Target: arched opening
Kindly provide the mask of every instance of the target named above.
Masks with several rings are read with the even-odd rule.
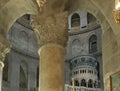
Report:
[[[66,56],[70,58],[67,59],[70,60],[71,68],[71,75],[72,73],[71,77],[75,77],[77,79],[82,79],[79,85],[80,86],[78,87],[83,86],[89,89],[94,87],[94,85],[95,85],[93,81],[97,80],[96,89],[101,88],[99,89],[103,89],[103,86],[101,84],[103,84],[103,82],[102,75],[103,77],[102,69],[103,71],[102,62],[102,37],[101,39],[102,32],[101,27],[99,23],[95,23],[93,27],[92,25],[92,29],[91,27],[87,27],[88,29],[89,30],[85,29],[83,33],[83,31],[79,31],[79,28],[78,30],[79,32],[76,32],[76,33],[72,31],[68,32],[71,34],[69,37],[68,45],[69,44],[73,46],[70,46],[68,50],[72,50],[70,54],[70,52],[66,55],[70,55],[70,56]],[[97,20],[93,15],[89,13],[87,18],[89,23],[94,22],[98,21]],[[79,74],[76,75],[76,70],[79,70]],[[88,77],[91,77],[91,74],[94,78],[95,77],[94,79]],[[93,80],[89,80],[89,82],[85,82],[88,81],[88,78]],[[98,87],[98,84],[99,82],[101,86]],[[79,12],[81,11],[77,11],[75,12]],[[76,30],[77,31],[77,28],[75,28]],[[89,17],[90,19],[90,20],[88,19]],[[96,64],[100,63],[99,64],[99,65]],[[87,11],[86,13],[88,13]],[[88,76],[89,74],[90,76]],[[96,26],[98,27],[95,27]],[[71,55],[72,54],[72,57]],[[82,58],[79,58],[80,57]]]
[[[31,76],[30,73],[29,69],[31,68],[28,69],[29,65],[28,67],[28,61],[33,61],[33,66],[35,65],[34,60],[36,60],[38,57],[38,52],[37,54],[38,49],[37,49],[38,47],[36,46],[38,46],[36,42],[37,42],[37,39],[34,31],[28,26],[23,24],[25,23],[25,22],[21,20],[23,22],[18,21],[24,17],[25,21],[26,20],[29,18],[25,17],[27,15],[25,15],[21,17],[17,20],[16,21],[11,28],[7,36],[7,39],[10,40],[10,41],[12,45],[11,51],[10,53],[16,57],[12,59],[15,61],[18,61],[18,64],[16,65],[20,65],[20,68],[19,73],[15,74],[18,76],[15,78],[13,77],[14,73],[10,78],[10,79],[12,78],[13,80],[13,82],[11,82],[12,80],[10,80],[10,86],[11,84],[10,90],[13,89],[14,84],[12,85],[11,83],[15,83],[16,81],[16,88],[17,86],[16,90],[25,91],[30,90],[28,89],[32,88],[36,89],[37,86],[35,85],[39,85],[35,82],[39,80],[39,79],[36,78],[36,73],[35,71],[35,76],[33,75],[34,77]],[[15,66],[11,67],[14,69],[17,67]],[[31,82],[29,81],[32,81],[34,79],[38,79]],[[3,87],[7,87],[6,85]],[[23,60],[26,59],[28,60]],[[32,70],[34,70],[33,68]],[[20,58],[17,58],[18,57]],[[37,72],[37,69],[36,70]]]
[[[89,88],[93,88],[93,80],[91,78],[88,82],[88,86]]]
[[[77,80],[75,80],[75,86],[79,86],[79,81]]]
[[[92,14],[88,13],[87,14],[87,22],[88,24],[93,23],[95,24],[96,20],[96,19]]]
[[[86,81],[87,80],[83,79],[81,81],[81,86],[87,87],[86,86]]]
[[[28,26],[30,29],[31,25],[31,15],[30,14],[26,14],[24,15],[18,19],[17,18],[17,22],[18,22],[24,26]]]
[[[96,15],[100,16],[102,20],[104,20],[104,16],[107,17],[108,22],[109,21],[109,17],[106,16],[106,14],[108,15],[108,13],[104,12],[104,10],[102,10],[103,12],[102,13],[104,13],[104,16],[99,15],[97,12],[99,12],[99,11],[97,11],[97,9],[94,9],[94,8],[98,8],[99,6],[98,7],[94,7],[98,5],[99,4],[93,1],[90,1],[90,2],[93,2],[93,5],[92,4],[89,5],[85,3],[85,5],[81,5],[83,7],[83,10],[84,8],[86,9],[89,8],[89,7],[85,8],[85,5],[87,6],[88,5],[88,6],[92,6],[93,7],[93,10],[92,10]],[[113,24],[113,22],[111,23],[111,20],[110,20],[110,24],[112,25]],[[76,5],[76,7],[79,6],[80,7],[79,5]],[[6,30],[6,29],[3,29],[3,30]],[[109,72],[109,70],[106,71]],[[107,9],[105,9],[106,11]],[[105,23],[102,23],[105,24]],[[83,2],[84,3],[84,1]],[[94,5],[94,4],[96,4]],[[79,1],[79,0],[78,0]],[[90,7],[91,8],[91,7]],[[76,8],[75,8],[76,9]],[[89,9],[90,10],[90,9]],[[12,16],[12,15],[11,15]],[[110,17],[111,18],[111,17]],[[104,21],[103,21],[104,22]],[[106,21],[105,21],[106,22]],[[1,24],[2,24],[2,23]],[[3,23],[4,24],[4,23]],[[5,24],[6,25],[6,24]],[[115,28],[114,28],[115,29]],[[117,29],[117,28],[116,28]],[[109,56],[108,56],[109,57]],[[105,60],[106,61],[106,60]],[[106,62],[107,63],[107,62]],[[106,65],[106,64],[105,64]],[[106,78],[107,78],[107,77]]]
[[[92,53],[97,52],[97,36],[95,35],[91,35],[89,39],[89,53]]]
[[[94,83],[94,87],[97,88],[98,86],[98,82],[96,80]]]
[[[71,27],[75,27],[80,26],[80,18],[79,14],[76,13],[72,15],[71,20]]]

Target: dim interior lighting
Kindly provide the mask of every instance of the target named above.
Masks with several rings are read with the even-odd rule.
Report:
[[[115,5],[114,14],[114,18],[116,23],[120,23],[120,0],[115,0]]]

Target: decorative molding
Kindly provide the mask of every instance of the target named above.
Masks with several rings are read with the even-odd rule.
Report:
[[[33,21],[32,24],[33,28],[36,32],[39,42],[40,46],[41,46],[48,43],[54,43],[59,44],[63,46],[67,46],[66,45],[68,38],[67,24],[68,20],[68,12],[61,12],[63,13],[56,14],[49,16],[44,19],[42,18],[44,17],[41,17],[37,16],[33,17]]]

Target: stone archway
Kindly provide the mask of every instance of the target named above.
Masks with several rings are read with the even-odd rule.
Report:
[[[0,3],[0,53],[1,51],[0,56],[0,61],[1,67],[0,65],[1,71],[0,69],[0,74],[2,74],[2,71],[4,64],[3,62],[6,54],[10,51],[11,45],[6,39],[6,36],[9,30],[15,21],[19,18],[25,14],[37,14],[38,12],[38,8],[37,3],[33,0],[34,1],[30,0],[25,0],[27,1],[21,0],[1,0]],[[2,80],[2,79],[0,75],[0,84]],[[0,86],[0,91],[1,91],[1,84]],[[17,11],[19,12],[16,12]]]
[[[113,14],[109,11],[110,9],[108,11],[108,7],[107,7],[102,3],[106,3],[105,2],[89,0],[83,1],[85,0],[78,0],[75,2],[73,1],[71,5],[72,5],[72,9],[71,7],[70,12],[72,12],[76,10],[80,11],[81,10],[86,11],[90,13],[96,17],[100,22],[101,27],[103,31],[102,32],[102,46],[103,50],[102,48],[103,60],[103,67],[104,83],[105,83],[104,86],[105,91],[109,91],[110,89],[110,74],[114,72],[111,71],[114,69],[110,67],[113,66],[113,65],[117,65],[113,67],[117,70],[120,69],[119,65],[114,64],[112,61],[112,59],[116,60],[118,63],[118,59],[120,58],[118,55],[120,55],[119,50],[118,51],[120,43],[119,38],[118,37],[120,32],[120,31],[117,30],[120,30],[120,27],[116,24],[115,23],[112,16]],[[110,8],[112,8],[111,6],[112,6],[114,2],[112,1],[106,1],[110,3],[111,3]],[[111,66],[107,66],[109,65],[107,64],[111,65]],[[117,37],[115,36],[117,35]],[[118,38],[118,39],[116,39],[116,38]],[[104,8],[106,9],[103,9]]]
[[[109,0],[106,0],[106,3],[109,3],[110,7],[106,7],[105,9],[103,9],[106,5],[104,1],[99,0],[95,1],[91,0],[77,0],[74,4],[74,2],[75,1],[71,0],[71,2],[73,1],[72,5],[70,12],[74,11],[75,10],[81,9],[82,10],[87,11],[91,13],[98,18],[100,22],[102,27],[103,33],[102,38],[103,36],[103,60],[105,60],[104,65],[104,67],[105,83],[108,84],[110,83],[106,81],[110,80],[109,79],[109,75],[107,74],[114,73],[110,70],[114,70],[108,66],[107,63],[110,65],[114,62],[111,61],[115,60],[119,63],[118,59],[119,60],[120,59],[119,54],[120,56],[120,52],[118,51],[120,43],[119,37],[120,29],[119,25],[114,24],[112,17],[112,13],[109,12],[109,11],[111,8],[112,11],[112,7],[114,2]],[[4,34],[4,38],[10,28],[17,18],[18,18],[25,14],[37,14],[37,7],[33,1],[31,0],[29,3],[28,0],[24,1],[25,0],[20,0],[18,6],[16,6],[16,4],[18,0],[9,0],[6,4],[2,5],[5,6],[1,8],[0,11],[0,23],[1,25],[0,30],[3,35],[0,35],[3,37]],[[115,64],[114,68],[117,70],[119,69],[118,64]],[[14,12],[9,11],[8,9],[10,9],[14,11]],[[16,10],[20,12],[15,12]],[[107,68],[105,67],[107,64]],[[30,6],[33,5],[33,7]],[[107,44],[105,43],[108,42]],[[115,49],[114,47],[115,44]],[[81,6],[80,4],[81,2]],[[109,64],[108,62],[109,60]],[[25,8],[26,7],[28,8]]]
[[[19,0],[10,0],[4,4],[5,5],[1,7],[0,12],[0,23],[1,25],[0,30],[4,35],[5,37],[6,35],[8,32],[8,31],[15,21],[22,16],[26,14],[37,14],[38,12],[38,7],[36,3],[35,4],[35,0],[33,3],[33,0],[25,0],[27,1],[22,0],[18,1]],[[20,4],[17,4],[18,3]],[[19,12],[16,12],[17,11]]]

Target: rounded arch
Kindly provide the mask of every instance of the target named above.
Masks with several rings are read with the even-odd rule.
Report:
[[[81,86],[82,86],[86,87],[87,83],[86,85],[86,81],[87,80],[83,79],[81,81]]]
[[[92,53],[97,52],[97,36],[94,34],[90,36],[89,39],[89,53]]]
[[[78,21],[79,19],[79,22],[80,23],[80,16],[79,12],[75,11],[75,12],[70,13],[68,17],[68,21],[69,25],[68,23],[68,29],[71,29],[72,27],[72,18],[74,18],[74,14],[76,18],[77,17],[79,18],[75,19]],[[81,25],[79,24],[79,27]],[[75,20],[73,20],[73,21],[74,21]]]
[[[93,2],[89,1],[85,2],[87,1],[81,0],[79,0],[75,2],[71,1],[71,6],[70,13],[76,11],[76,10],[79,11],[84,11],[88,12],[94,16],[96,17],[96,20],[97,18],[99,22],[103,31],[102,33],[104,33],[106,31],[110,28],[111,28],[111,27],[104,15],[100,10],[97,6],[96,8],[96,6]],[[79,5],[81,4],[79,3],[85,3],[83,4]],[[114,29],[113,32],[114,33],[115,33]]]
[[[96,20],[96,19],[92,14],[88,13],[87,14],[88,23],[89,23]]]
[[[4,34],[4,38],[5,37],[11,27],[16,20],[22,16],[26,14],[37,14],[38,10],[38,7],[36,3],[32,0],[28,1],[30,2],[22,0],[17,1],[17,3],[20,3],[17,5],[16,6],[16,1],[12,0],[10,0],[10,1],[6,3],[3,7],[0,12],[0,21],[1,19],[0,24],[1,24],[0,31],[1,29]],[[3,18],[4,15],[5,18]],[[18,11],[20,12],[15,12]],[[8,10],[9,8],[9,12]]]
[[[73,45],[80,44],[80,40],[78,39],[74,39],[72,42]]]
[[[89,79],[88,83],[88,87],[91,88],[93,88],[93,80],[91,79]]]
[[[77,80],[74,81],[75,86],[79,86],[79,81]]]
[[[71,27],[75,27],[80,26],[80,18],[79,14],[75,13],[74,13],[71,18]]]
[[[97,88],[98,88],[98,81],[95,81],[94,83],[94,87]]]

